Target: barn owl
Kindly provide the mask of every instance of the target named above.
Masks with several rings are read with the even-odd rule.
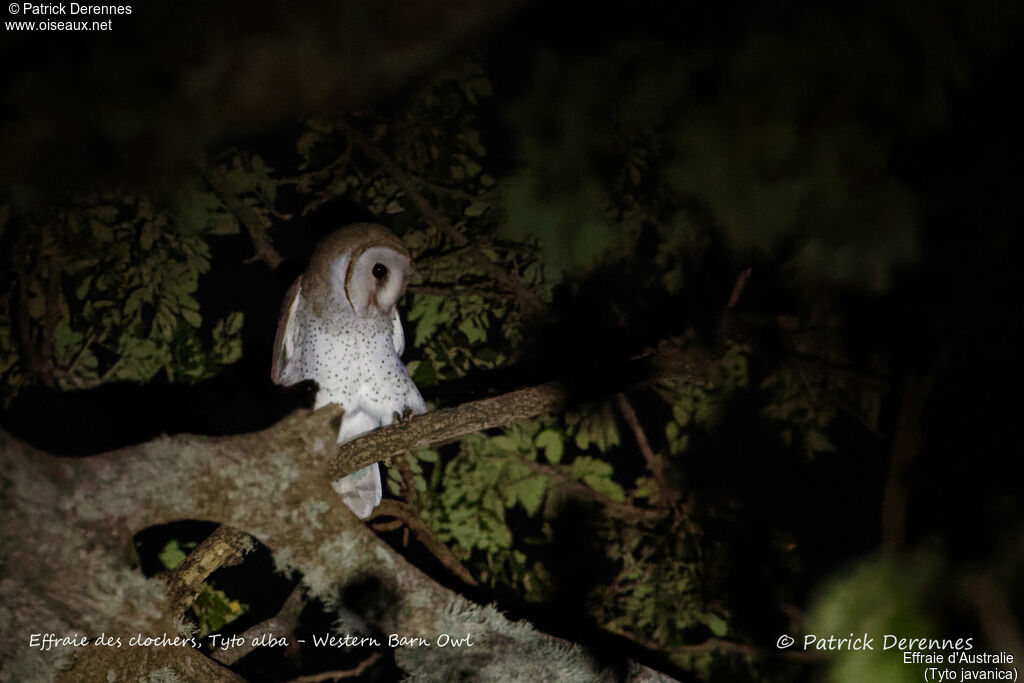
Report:
[[[331,403],[342,405],[344,411],[337,442],[344,443],[377,428],[392,423],[396,415],[425,413],[426,405],[400,358],[404,348],[404,335],[396,304],[404,292],[411,270],[410,256],[399,238],[381,225],[355,224],[332,233],[317,248],[306,271],[296,280],[287,293],[277,331],[271,375],[273,383],[291,385],[310,378],[319,384],[314,407],[318,408]],[[382,489],[379,465],[375,463],[332,483],[348,507],[363,520],[381,500]]]

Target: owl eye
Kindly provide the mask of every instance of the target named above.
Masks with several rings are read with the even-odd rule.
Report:
[[[387,267],[380,263],[376,263],[372,269],[372,274],[377,280],[381,280],[386,277],[388,271]]]

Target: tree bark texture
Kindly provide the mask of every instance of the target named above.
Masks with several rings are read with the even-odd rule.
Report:
[[[299,574],[308,595],[336,607],[347,586],[370,580],[393,597],[374,625],[383,632],[433,640],[441,633],[472,639],[473,648],[397,648],[396,663],[409,674],[429,672],[432,679],[472,671],[477,680],[504,680],[514,672],[538,680],[620,680],[623,672],[598,663],[580,647],[538,632],[525,622],[509,622],[496,609],[475,605],[433,581],[382,542],[339,502],[329,483],[339,476],[418,445],[437,443],[556,409],[565,401],[560,387],[549,383],[431,413],[371,433],[338,449],[335,443],[341,409],[332,405],[314,412],[300,411],[264,431],[227,437],[165,436],[146,443],[86,458],[59,458],[37,450],[0,431],[0,548],[3,560],[0,576],[0,680],[135,680],[165,669],[187,680],[232,681],[238,677],[191,646],[127,647],[131,636],[188,638],[181,623],[182,587],[145,577],[135,568],[133,534],[149,527],[182,520],[212,521],[242,530],[270,548],[279,571]],[[687,357],[662,353],[651,367],[668,375],[701,376],[710,356],[695,350]],[[33,634],[88,637],[90,646],[49,648],[31,645]],[[624,680],[662,680],[661,674],[629,662]],[[121,637],[121,648],[91,644],[99,637]]]

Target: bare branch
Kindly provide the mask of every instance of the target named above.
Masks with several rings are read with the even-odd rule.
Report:
[[[375,462],[392,458],[419,447],[443,443],[464,435],[506,425],[542,414],[560,410],[566,399],[565,389],[556,383],[549,383],[507,393],[496,397],[465,403],[453,408],[437,410],[415,417],[405,423],[384,427],[340,446],[330,462],[329,470],[332,481]],[[631,361],[639,367],[643,363],[650,377],[659,379],[678,377],[704,381],[715,358],[709,352],[694,345],[678,349],[667,345],[659,351]]]
[[[616,401],[621,414],[632,431],[638,446],[658,486],[661,504],[671,506],[678,498],[678,492],[671,487],[665,477],[663,463],[659,455],[655,454],[651,448],[645,433],[633,408],[624,393],[619,392],[616,396]]]
[[[748,267],[740,273],[736,280],[731,294],[727,304],[727,309],[731,309],[736,306],[743,291],[752,273],[752,268]]]
[[[217,169],[205,174],[204,179],[209,185],[219,200],[235,217],[248,233],[253,244],[256,259],[264,261],[272,269],[276,269],[283,261],[283,257],[275,250],[267,233],[271,226],[270,221],[238,198],[222,172]]]
[[[406,423],[384,427],[340,446],[331,461],[329,470],[332,481],[371,463],[398,456],[419,447],[448,441],[456,437],[500,426],[558,409],[565,399],[564,391],[556,384],[552,383],[510,392],[497,397],[462,404],[455,408],[437,410],[413,418]]]
[[[349,678],[356,678],[362,675],[364,671],[375,663],[381,657],[381,653],[375,653],[352,669],[346,670],[338,670],[323,672],[299,677],[286,682],[289,683],[328,683]]]
[[[917,458],[921,449],[921,424],[925,391],[922,378],[907,374],[903,381],[902,394],[892,448],[890,465],[883,497],[881,514],[882,522],[881,537],[883,551],[891,553],[903,551],[906,541],[905,532],[907,497],[905,476],[911,462]]]
[[[373,518],[380,516],[392,516],[402,521],[416,536],[425,547],[446,567],[468,585],[477,586],[477,582],[450,549],[434,535],[432,531],[425,525],[413,509],[399,501],[385,498],[374,512]]]

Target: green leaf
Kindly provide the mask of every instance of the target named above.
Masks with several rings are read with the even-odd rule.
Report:
[[[414,382],[417,386],[424,387],[431,386],[437,383],[437,375],[433,365],[427,361],[423,361],[418,363],[412,372],[412,377]]]
[[[536,436],[534,442],[537,448],[542,449],[548,462],[552,464],[557,464],[561,461],[564,450],[563,436],[561,432],[550,428],[542,431]]]
[[[725,637],[728,631],[728,624],[725,619],[718,615],[713,613],[707,613],[700,615],[700,621],[706,625],[716,637]]]
[[[594,490],[617,502],[621,502],[625,500],[625,494],[621,486],[609,478],[595,475],[588,475],[583,477],[583,481]]]
[[[417,321],[415,335],[414,346],[421,347],[427,339],[431,337],[440,324],[447,321],[447,317],[442,314],[443,301],[440,296],[429,294],[427,295],[415,295],[413,305],[408,314],[408,321]]]
[[[181,311],[182,316],[186,322],[194,327],[200,327],[202,320],[200,315],[194,311],[184,308]]]
[[[468,217],[476,217],[480,216],[490,208],[490,203],[482,200],[474,200],[464,209],[464,214]]]
[[[650,499],[656,495],[658,491],[656,483],[651,477],[638,477],[635,482],[633,494],[636,498],[646,499]]]
[[[306,131],[299,136],[296,145],[296,150],[304,159],[308,159],[311,151],[315,144],[319,141],[320,137],[319,133],[314,131]]]
[[[622,487],[611,479],[613,472],[612,465],[604,461],[586,456],[580,456],[575,459],[570,467],[571,473],[596,491],[618,502],[625,501],[625,495]]]
[[[580,450],[587,450],[592,443],[600,452],[606,452],[610,447],[620,444],[618,429],[611,411],[606,408],[593,413],[584,415],[578,424],[575,439],[575,443]]]
[[[176,539],[172,539],[167,543],[159,554],[158,557],[165,569],[173,569],[184,560],[187,555],[182,549]]]
[[[56,351],[59,357],[66,357],[69,351],[77,348],[83,339],[83,335],[72,330],[66,321],[62,321],[55,330],[54,339],[56,346]]]
[[[92,276],[86,276],[82,281],[76,289],[76,296],[79,300],[83,300],[88,294],[93,279]]]
[[[114,232],[110,226],[98,220],[90,220],[90,227],[94,238],[99,242],[109,242],[114,240]]]
[[[485,329],[478,325],[476,321],[470,318],[465,318],[457,328],[466,335],[468,343],[471,344],[485,340],[487,335]]]
[[[545,493],[550,482],[548,478],[542,475],[535,475],[518,481],[513,487],[516,497],[527,513],[531,516],[535,515],[539,509]]]
[[[518,452],[519,446],[515,440],[506,435],[498,435],[490,439],[490,445],[495,449],[499,451],[510,452]]]
[[[223,591],[212,588],[209,584],[203,584],[203,589],[197,597],[192,608],[199,621],[199,637],[202,638],[209,634],[220,630],[246,612],[249,606],[230,599]]]
[[[828,438],[822,431],[815,429],[810,429],[804,433],[804,445],[808,452],[813,454],[834,451],[835,447]]]

